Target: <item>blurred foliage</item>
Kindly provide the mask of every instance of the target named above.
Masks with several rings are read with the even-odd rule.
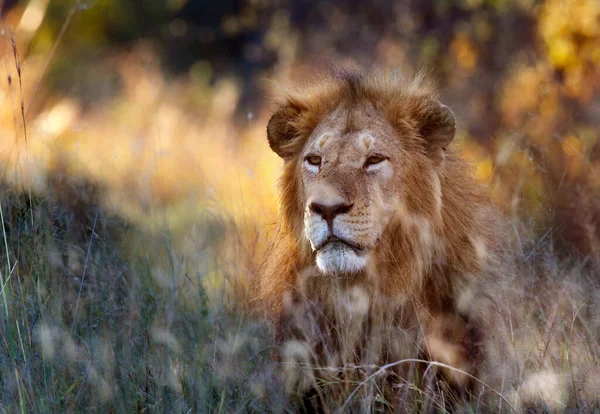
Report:
[[[109,0],[34,0],[17,2],[4,11],[3,68],[12,79],[16,79],[9,35],[14,27],[18,53],[25,62],[22,93],[14,83],[2,86],[3,107],[14,107],[3,115],[3,136],[21,137],[21,126],[15,125],[21,96],[25,102],[32,144],[54,148],[40,157],[48,169],[55,154],[110,182],[136,200],[156,199],[169,203],[217,189],[253,204],[257,195],[252,181],[273,184],[278,162],[264,143],[263,127],[269,112],[262,88],[267,77],[307,77],[329,65],[346,64],[397,66],[410,73],[425,68],[439,83],[444,100],[454,108],[459,122],[460,149],[476,164],[476,177],[489,184],[496,201],[510,214],[532,218],[538,231],[552,224],[557,236],[587,254],[598,250],[600,239],[595,201],[600,194],[599,140],[600,120],[600,4],[595,0],[476,0],[417,2],[382,0],[366,3],[347,0],[330,1],[240,0],[216,1],[158,0],[140,2]],[[580,239],[572,240],[561,229],[575,226]],[[222,169],[224,158],[237,166],[238,172]],[[268,188],[255,208],[274,195]],[[184,173],[177,168],[183,161],[190,166]],[[558,220],[577,216],[568,226]],[[240,176],[250,176],[245,185],[238,182]],[[562,201],[584,198],[571,205]],[[4,151],[14,157],[14,149]]]
[[[596,201],[600,195],[600,98],[600,4],[595,0],[476,0],[417,2],[382,0],[367,3],[348,0],[328,1],[243,0],[213,1],[160,0],[142,2],[107,0],[35,0],[15,2],[4,10],[2,53],[6,75],[17,78],[9,33],[14,29],[17,51],[25,63],[22,92],[13,81],[3,85],[0,97],[4,108],[14,108],[2,114],[2,134],[22,144],[22,123],[18,124],[20,99],[24,98],[32,155],[40,158],[41,171],[51,168],[57,157],[79,171],[111,184],[114,193],[146,207],[157,201],[164,206],[197,199],[203,206],[213,200],[220,206],[226,197],[233,213],[263,223],[273,219],[253,212],[265,207],[274,213],[272,184],[276,176],[278,161],[265,145],[263,129],[269,109],[262,88],[267,77],[306,77],[330,65],[347,64],[397,66],[409,73],[425,68],[439,83],[444,100],[454,108],[459,122],[459,148],[473,162],[477,178],[488,183],[495,199],[508,214],[532,219],[534,232],[552,226],[556,239],[588,255],[600,250],[600,228]],[[6,158],[20,158],[7,138],[2,145]],[[257,194],[255,182],[266,183]],[[190,166],[183,171],[179,167],[183,162]]]

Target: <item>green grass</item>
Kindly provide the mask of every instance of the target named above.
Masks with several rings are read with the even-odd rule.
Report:
[[[200,412],[261,411],[267,406],[276,407],[275,401],[268,402],[270,381],[256,374],[258,367],[270,364],[266,327],[233,306],[226,306],[227,276],[219,260],[219,235],[213,231],[217,224],[201,220],[194,224],[214,237],[211,243],[184,240],[188,245],[198,243],[194,257],[184,257],[175,243],[171,229],[159,225],[144,226],[113,215],[94,203],[59,201],[59,196],[50,193],[30,198],[27,194],[15,192],[4,185],[0,191],[3,233],[2,260],[2,316],[0,320],[0,407],[7,412],[85,412],[89,410],[107,412]],[[208,282],[209,277],[221,279],[220,286]],[[204,284],[213,285],[208,292]]]

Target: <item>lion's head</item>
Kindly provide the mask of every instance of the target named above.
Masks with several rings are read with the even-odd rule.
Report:
[[[441,182],[448,171],[446,157],[448,146],[455,134],[455,123],[452,111],[440,102],[434,92],[418,78],[408,80],[396,73],[382,73],[366,76],[353,72],[346,72],[321,79],[308,88],[284,89],[277,102],[277,108],[267,127],[270,147],[285,160],[281,191],[281,204],[284,224],[300,244],[300,254],[311,258],[323,274],[353,274],[362,272],[389,258],[391,248],[398,249],[393,255],[418,247],[425,256],[406,264],[426,266],[436,259],[443,261],[446,254],[444,242],[436,234],[441,235],[444,222]],[[469,199],[471,191],[465,187],[465,197]],[[462,227],[470,225],[463,218]],[[404,245],[391,247],[392,242]],[[468,240],[476,247],[478,241]],[[412,240],[411,233],[419,240]]]

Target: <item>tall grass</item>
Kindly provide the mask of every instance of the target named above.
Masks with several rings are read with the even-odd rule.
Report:
[[[42,191],[32,193],[2,180],[0,187],[0,219],[2,226],[0,349],[0,406],[8,412],[101,412],[235,412],[294,411],[314,400],[323,411],[381,411],[402,407],[415,411],[438,411],[450,408],[475,412],[529,408],[540,411],[573,408],[591,410],[600,408],[600,288],[599,265],[591,258],[558,259],[548,236],[526,243],[527,237],[516,234],[506,256],[510,259],[504,279],[478,287],[475,303],[493,296],[495,305],[474,305],[496,336],[489,349],[488,369],[496,378],[477,377],[480,393],[468,396],[446,386],[439,373],[444,367],[423,361],[421,351],[409,328],[401,345],[388,333],[372,336],[358,345],[365,354],[391,343],[400,348],[396,358],[384,364],[378,358],[345,359],[331,353],[314,357],[312,344],[288,343],[278,349],[265,322],[249,306],[260,253],[259,230],[253,223],[199,208],[183,220],[171,220],[168,210],[155,208],[134,220],[105,206],[107,188],[76,174],[56,174],[47,176]],[[309,386],[318,391],[307,400],[294,401],[295,388]],[[310,322],[315,308],[299,308],[294,312]],[[347,320],[345,327],[351,330],[357,324]],[[357,343],[345,344],[351,354]]]
[[[520,234],[512,243],[508,239],[502,262],[495,263],[488,278],[483,274],[480,282],[472,286],[464,286],[459,294],[461,313],[480,324],[482,331],[477,339],[483,358],[476,363],[477,377],[454,367],[424,360],[422,331],[412,312],[410,300],[400,304],[392,298],[379,298],[361,287],[343,286],[344,282],[312,278],[309,272],[298,279],[299,294],[284,302],[286,338],[281,350],[286,390],[299,398],[298,403],[309,410],[328,412],[374,412],[382,411],[409,412],[435,412],[447,410],[465,412],[544,412],[574,409],[589,412],[600,409],[600,266],[591,258],[558,258],[549,239],[528,241]],[[446,379],[455,375],[466,377],[474,385],[470,391],[452,386]],[[318,282],[325,293],[318,297],[303,297],[303,286]],[[444,332],[448,343],[440,344],[451,356],[457,339]],[[477,352],[470,357],[479,358]]]
[[[214,237],[210,242],[181,238],[166,227],[158,225],[143,227],[109,213],[93,201],[60,199],[60,193],[37,195],[31,199],[3,184],[0,188],[4,237],[2,273],[4,281],[0,355],[0,405],[8,412],[85,412],[93,410],[121,412],[152,411],[168,412],[259,411],[282,404],[277,394],[269,391],[275,384],[272,377],[258,375],[258,367],[269,367],[269,342],[266,327],[245,313],[243,307],[227,306],[232,289],[218,245],[223,241],[219,231],[209,231],[226,223],[196,222],[202,237]],[[182,253],[190,243],[200,248],[193,258]],[[81,198],[85,198],[85,186],[73,181]],[[221,280],[221,284],[208,287],[211,277]],[[196,266],[201,259],[206,264]]]

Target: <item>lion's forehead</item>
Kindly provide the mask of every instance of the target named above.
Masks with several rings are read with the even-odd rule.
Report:
[[[365,129],[345,135],[344,132],[334,128],[328,128],[318,132],[312,140],[310,140],[305,150],[305,154],[316,152],[326,156],[326,162],[332,162],[339,161],[352,164],[356,163],[357,165],[362,162],[364,157],[376,150],[377,146],[383,145],[388,138],[379,133],[370,129]]]
[[[379,146],[389,147],[390,150],[398,147],[398,142],[395,130],[387,120],[385,116],[372,108],[364,105],[359,105],[351,108],[339,107],[324,117],[318,124],[309,138],[305,151],[328,152],[332,151],[336,154],[342,154],[358,156],[364,156]]]

